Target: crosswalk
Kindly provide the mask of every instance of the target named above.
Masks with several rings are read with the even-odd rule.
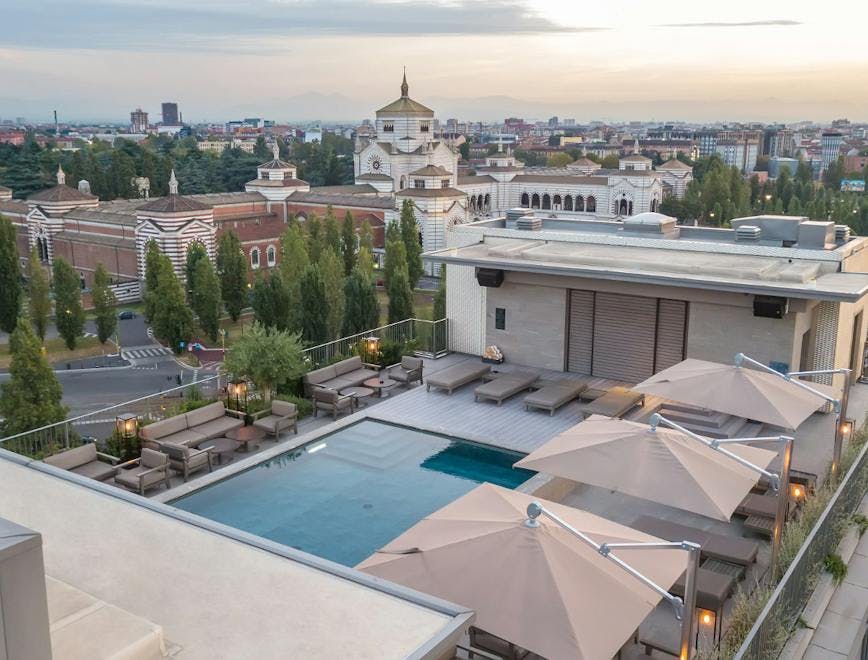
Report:
[[[167,348],[159,346],[151,346],[147,347],[137,347],[125,349],[122,351],[122,355],[125,359],[138,360],[158,358],[171,355],[171,351]]]

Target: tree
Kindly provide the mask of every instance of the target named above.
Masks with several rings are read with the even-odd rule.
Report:
[[[182,350],[181,342],[188,342],[194,330],[193,316],[190,308],[187,304],[183,286],[175,273],[170,259],[166,255],[161,255],[157,279],[156,300],[152,324],[156,335],[167,342],[175,353],[179,354]]]
[[[349,276],[355,266],[356,256],[356,237],[354,220],[351,212],[347,211],[344,218],[341,236],[341,247],[344,265],[344,269],[345,275]]]
[[[402,270],[407,274],[408,268],[406,254],[406,248],[403,242],[402,237],[398,223],[390,223],[387,228],[386,233],[385,259],[384,268],[384,278],[387,284],[397,270]]]
[[[304,371],[303,348],[298,334],[266,327],[259,323],[255,323],[227,352],[224,364],[226,370],[234,377],[250,379],[265,399],[269,400],[276,389],[291,379],[299,377]]]
[[[415,289],[421,276],[425,272],[421,257],[422,248],[419,236],[419,231],[411,200],[404,200],[400,217],[400,224],[401,238],[405,246],[408,274],[411,289]]]
[[[264,136],[259,135],[256,140],[253,153],[260,163],[271,157],[272,153],[265,140]]]
[[[10,220],[0,214],[0,329],[10,334],[15,329],[20,311],[22,294],[19,259],[17,245],[16,230]]]
[[[300,311],[301,305],[300,284],[305,268],[310,264],[303,230],[297,222],[292,222],[281,236],[281,248],[280,275],[288,295],[288,301],[285,315],[287,327],[294,331],[301,329],[301,318]]]
[[[459,146],[459,152],[463,160],[468,161],[470,160],[470,144],[466,141]]]
[[[391,323],[414,317],[413,300],[413,293],[407,276],[406,269],[399,269],[394,273],[392,277],[387,283],[387,290],[389,298],[388,311],[388,322]]]
[[[600,164],[603,169],[618,169],[620,164],[620,157],[616,154],[610,154],[600,159]]]
[[[83,334],[85,319],[81,298],[81,288],[79,276],[69,263],[58,256],[54,261],[53,293],[54,291],[56,324],[58,332],[65,342],[68,349],[73,350],[79,337]]]
[[[29,303],[29,317],[34,330],[40,341],[44,341],[46,331],[51,313],[52,305],[50,295],[50,282],[49,277],[39,258],[37,249],[34,247],[31,251],[28,263]]]
[[[144,313],[146,321],[151,322],[153,318],[156,299],[157,280],[161,254],[158,244],[155,240],[151,239],[147,242],[145,253],[145,290],[143,298],[144,302]]]
[[[318,344],[327,341],[327,318],[325,286],[321,272],[317,264],[310,264],[304,271],[301,281],[301,300],[302,338],[306,341]]]
[[[238,236],[232,231],[228,231],[219,238],[216,262],[216,270],[221,286],[221,297],[227,311],[234,323],[239,319],[242,310],[247,306],[247,260],[245,256]]]
[[[101,261],[97,265],[94,275],[94,285],[92,289],[92,301],[96,318],[97,335],[101,344],[105,344],[108,339],[114,334],[117,326],[117,316],[115,312],[115,307],[117,303],[116,297],[109,287],[110,283],[110,276]]]
[[[267,327],[283,330],[288,329],[288,308],[290,304],[290,294],[279,271],[274,271],[267,278],[258,272],[253,289],[252,304],[257,322]]]
[[[194,277],[197,263],[203,259],[207,260],[208,256],[204,245],[199,241],[193,241],[187,247],[186,253],[185,274],[185,282],[191,303],[193,299],[192,293]]]
[[[329,247],[333,250],[335,254],[341,254],[341,230],[333,210],[331,206],[328,206],[325,218],[325,233],[324,246]]]
[[[346,303],[342,334],[346,337],[372,329],[379,325],[379,317],[380,311],[375,288],[369,275],[357,267],[351,273],[346,279],[344,288]]]
[[[441,264],[439,275],[440,279],[438,289],[433,302],[433,320],[439,320],[446,317],[446,264]]]
[[[319,265],[323,281],[325,294],[327,335],[330,340],[339,338],[342,329],[345,306],[344,281],[344,273],[342,260],[334,250],[328,245],[321,256]]]
[[[211,261],[207,258],[197,260],[192,278],[192,307],[198,318],[200,326],[212,341],[216,343],[220,326],[220,319],[222,303],[220,288],[220,282]]]
[[[373,238],[373,232],[370,223],[365,219],[362,224],[359,241],[359,251],[357,257],[357,265],[363,273],[365,273],[369,281],[373,281],[374,271],[374,266],[373,251],[374,247]]]
[[[308,240],[308,253],[311,263],[318,263],[323,247],[324,242],[322,224],[318,217],[314,214],[311,214],[305,223],[306,225]]]
[[[548,159],[548,165],[551,167],[564,167],[569,164],[574,160],[569,154],[561,152],[551,154]]]
[[[61,404],[62,396],[62,389],[51,367],[43,353],[41,343],[28,323],[18,323],[10,338],[10,379],[0,386],[0,415],[3,419],[0,429],[2,435],[12,435],[62,421],[66,417],[67,409]]]

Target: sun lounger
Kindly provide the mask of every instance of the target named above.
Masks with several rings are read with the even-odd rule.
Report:
[[[450,394],[455,389],[481,378],[490,371],[490,365],[480,363],[472,360],[468,360],[428,376],[425,381],[428,392],[433,387],[444,389]]]
[[[699,567],[697,573],[697,597],[696,606],[717,612],[721,610],[727,598],[732,594],[736,581],[730,576],[718,573]],[[676,596],[684,596],[685,577],[683,573],[669,591]]]
[[[545,386],[528,395],[524,399],[525,409],[535,408],[549,411],[550,417],[560,407],[579,397],[582,392],[587,389],[587,385],[581,382],[573,380],[562,380]]]
[[[643,514],[631,524],[633,528],[670,541],[677,541],[686,540],[700,544],[702,556],[719,560],[747,567],[755,561],[760,546],[756,541],[743,538],[726,536],[691,527],[678,523]]]
[[[591,402],[584,408],[583,413],[585,417],[595,414],[602,415],[614,418],[619,418],[631,410],[636,406],[644,404],[644,394],[627,389],[623,387],[614,387],[605,394]]]
[[[776,495],[749,493],[739,505],[735,512],[738,515],[748,517],[753,516],[774,519],[778,508],[778,500]]]
[[[510,372],[504,374],[493,380],[481,385],[475,389],[475,401],[486,400],[493,400],[500,406],[502,401],[518,393],[531,387],[539,378],[538,374],[530,372]]]

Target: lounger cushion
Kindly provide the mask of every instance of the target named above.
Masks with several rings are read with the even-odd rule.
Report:
[[[717,611],[721,609],[725,601],[731,594],[734,588],[734,581],[732,577],[721,573],[717,573],[700,567],[697,572],[697,607]],[[674,595],[684,596],[685,577],[683,573],[669,591]]]
[[[186,413],[187,427],[192,428],[222,417],[225,415],[225,408],[223,403],[218,401]]]
[[[540,389],[527,395],[524,400],[525,404],[531,406],[549,409],[555,409],[576,398],[587,388],[587,385],[578,381],[562,381],[560,382],[547,385]]]
[[[701,554],[706,557],[718,559],[743,566],[748,566],[755,561],[760,545],[754,540],[737,537],[730,537],[647,515],[642,515],[629,526],[636,529],[670,541],[678,541],[685,540],[701,544]]]
[[[478,379],[490,372],[490,365],[480,363],[473,361],[466,361],[445,369],[434,374],[428,376],[425,381],[427,385],[442,388],[453,389]]]
[[[507,398],[531,386],[538,378],[538,374],[525,372],[517,372],[502,375],[495,379],[478,387],[474,390],[475,394],[478,398],[489,398],[499,400]]]
[[[596,399],[587,405],[583,411],[585,415],[596,414],[612,417],[619,417],[631,409],[643,399],[643,394],[621,387],[614,387],[604,395]]]
[[[778,501],[776,495],[763,495],[754,493],[749,493],[736,510],[739,514],[750,516],[752,515],[769,518],[775,518],[778,505]]]

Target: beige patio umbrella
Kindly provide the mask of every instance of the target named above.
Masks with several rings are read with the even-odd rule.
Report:
[[[788,429],[795,429],[812,414],[828,402],[823,397],[780,376],[756,369],[734,364],[724,364],[695,359],[687,359],[652,376],[631,389],[646,394],[653,395],[703,408],[763,422]],[[823,393],[830,389],[810,382],[809,387]]]
[[[649,425],[595,415],[563,432],[518,462],[515,466],[550,474],[616,491],[727,522],[739,504],[757,481],[760,474],[716,450],[674,429],[659,427],[654,431]],[[726,451],[765,469],[776,455],[775,451],[735,443],[726,445]]]
[[[529,523],[528,506],[535,501],[598,543],[664,543],[659,539],[580,510],[488,484],[484,484],[429,516],[357,566],[360,570],[475,609],[477,627],[552,660],[564,658],[611,659],[661,599],[660,594],[623,568],[543,515]],[[617,556],[666,591],[688,567],[687,553],[670,548],[617,548]]]

